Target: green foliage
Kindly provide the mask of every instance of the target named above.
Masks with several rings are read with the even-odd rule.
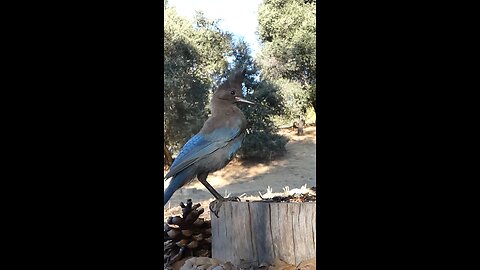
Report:
[[[209,103],[213,89],[233,72],[241,67],[247,67],[247,72],[244,87],[246,98],[257,103],[257,105],[238,104],[248,120],[247,135],[238,154],[241,159],[253,159],[261,161],[270,160],[284,153],[287,139],[280,135],[276,134],[277,129],[272,119],[282,115],[293,115],[297,113],[297,105],[305,103],[291,100],[303,99],[303,87],[295,80],[287,80],[280,76],[273,76],[276,67],[265,65],[266,71],[260,72],[260,66],[251,56],[249,46],[241,40],[234,42],[230,33],[219,30],[217,21],[209,20],[199,11],[192,22],[178,15],[174,9],[169,7],[167,1],[164,1],[165,8],[164,31],[164,138],[167,146],[175,154],[188,139],[200,130],[209,113]],[[229,67],[227,60],[230,56],[234,59]],[[284,104],[296,104],[291,108],[286,108]],[[262,81],[258,79],[262,77],[266,77]],[[269,76],[260,75],[265,73]]]
[[[282,98],[278,93],[278,87],[268,82],[261,82],[254,86],[250,91],[251,94],[247,94],[246,98],[256,103],[256,105],[250,106],[242,106],[242,110],[247,118],[248,123],[246,136],[238,154],[240,158],[263,161],[268,161],[285,154],[285,145],[289,139],[276,133],[277,129],[272,119],[274,116],[279,115],[283,112]]]
[[[259,75],[259,71],[257,66],[250,54],[250,50],[245,42],[241,40],[234,44],[233,55],[234,57],[233,66],[230,71],[236,70],[242,67],[247,67],[246,78],[244,81],[244,91],[247,99],[256,103],[256,105],[239,105],[246,117],[248,123],[247,130],[247,134],[237,155],[242,159],[262,161],[268,161],[285,153],[285,145],[288,139],[283,136],[276,134],[277,130],[272,119],[275,115],[284,114],[282,96],[278,94],[279,87],[267,81],[259,82],[257,79]]]
[[[307,110],[306,114],[306,118],[305,120],[306,124],[315,124],[316,122],[316,115],[314,110],[313,107],[309,107]]]
[[[292,124],[293,122],[298,121],[299,116],[305,117],[306,111],[309,104],[308,92],[304,90],[298,82],[282,78],[273,81],[276,86],[280,89],[280,94],[283,99],[284,108],[284,112],[281,116],[284,124],[288,123]]]
[[[177,152],[184,143],[199,130],[208,116],[208,111],[206,107],[209,101],[209,94],[213,86],[213,78],[221,76],[228,65],[226,57],[231,49],[231,35],[220,30],[216,22],[208,20],[201,13],[197,13],[194,23],[178,15],[173,8],[165,7],[164,30],[164,139],[172,152]]]
[[[259,63],[262,69],[262,79],[275,81],[281,85],[285,82],[288,86],[281,86],[281,93],[285,100],[291,100],[291,96],[296,96],[293,102],[288,103],[289,114],[296,113],[301,113],[295,117],[303,117],[308,106],[315,106],[316,96],[316,20],[315,16],[316,1],[292,0],[265,0],[259,9],[259,35],[263,45],[262,50],[258,58]],[[292,93],[300,89],[305,93]],[[291,115],[286,115],[287,118],[291,118]],[[279,79],[283,79],[288,81],[279,81]]]

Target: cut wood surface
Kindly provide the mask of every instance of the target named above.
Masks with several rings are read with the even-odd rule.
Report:
[[[257,267],[262,264],[272,264],[276,258],[290,264],[297,265],[316,256],[316,202],[301,203],[247,202],[225,202],[221,207],[218,218],[211,214],[212,226],[212,257],[219,260],[228,261],[240,267]]]

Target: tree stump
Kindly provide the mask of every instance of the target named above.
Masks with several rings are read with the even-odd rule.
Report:
[[[240,268],[257,267],[263,264],[271,264],[277,258],[289,264],[296,265],[303,261],[316,257],[316,202],[297,203],[275,202],[225,202],[221,207],[218,218],[211,213],[212,239],[212,257],[222,261],[229,261]]]

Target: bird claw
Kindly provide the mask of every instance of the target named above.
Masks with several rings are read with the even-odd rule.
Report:
[[[217,199],[213,201],[209,204],[209,208],[212,213],[218,218],[218,213],[223,203],[224,202],[228,201],[232,201],[241,202],[241,199],[237,197],[229,197],[227,198]]]
[[[213,201],[209,204],[209,208],[212,213],[214,213],[214,214],[218,219],[218,213],[222,204],[223,204],[223,201],[219,200],[215,200]]]

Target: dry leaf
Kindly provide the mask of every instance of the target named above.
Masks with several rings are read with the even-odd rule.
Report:
[[[179,269],[182,270],[192,270],[196,269],[198,270],[205,269],[203,270],[211,269],[221,264],[221,262],[217,260],[212,258],[202,257],[193,257],[185,261],[184,265]]]
[[[296,268],[300,270],[311,270],[316,269],[316,257],[302,262],[296,267]]]
[[[178,270],[184,265],[185,261],[189,259],[190,258],[192,257],[187,257],[185,258],[184,258],[178,261],[173,264],[173,270]]]
[[[295,270],[295,266],[293,265],[291,265],[277,258],[275,260],[272,265],[268,267],[268,270]]]

